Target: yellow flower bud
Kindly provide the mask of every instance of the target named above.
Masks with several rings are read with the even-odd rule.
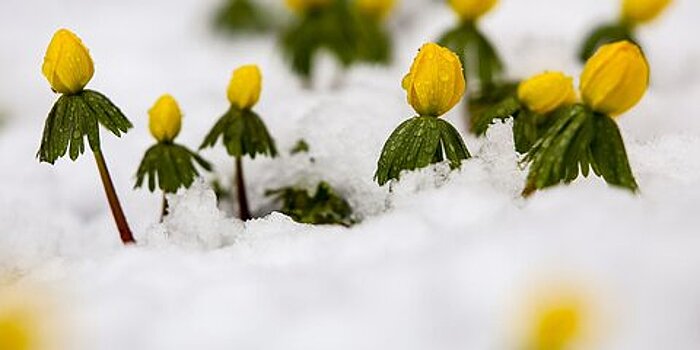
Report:
[[[92,59],[87,49],[76,35],[67,29],[60,29],[54,35],[48,47],[46,52],[42,69],[43,74],[49,82],[54,91],[65,94],[73,94],[81,91],[91,79],[94,73],[94,67]]]
[[[311,10],[325,7],[331,5],[335,0],[286,0],[285,2],[288,8],[298,13],[304,13]]]
[[[649,83],[649,67],[645,57],[638,46],[627,41],[622,41],[602,46],[588,61],[582,74],[580,88],[583,101],[595,111],[612,116],[620,115],[635,106],[645,94]]]
[[[570,105],[576,102],[577,97],[572,78],[560,72],[546,72],[530,78],[522,82],[518,88],[518,99],[532,111],[541,114],[546,114],[555,110],[563,106]]]
[[[623,19],[633,24],[645,23],[653,20],[659,16],[668,6],[671,2],[671,0],[623,0],[622,7],[622,15]]]
[[[180,132],[182,117],[181,111],[175,99],[170,95],[167,94],[160,97],[149,111],[149,129],[154,138],[161,142],[169,142],[174,140]]]
[[[403,80],[402,85],[406,91],[409,104],[422,116],[441,116],[454,107],[460,100],[465,92],[466,84],[461,63],[457,55],[448,49],[433,43],[427,43],[421,48],[412,65],[410,71]]]
[[[262,76],[259,68],[255,65],[246,65],[240,67],[234,71],[228,88],[228,98],[232,105],[233,105],[240,109],[251,109],[258,101],[260,96],[262,85]]]
[[[476,20],[491,10],[498,2],[498,0],[449,0],[450,5],[454,11],[454,12],[458,14],[462,20],[468,21],[472,21]]]
[[[358,11],[362,14],[373,18],[382,19],[386,18],[390,13],[396,4],[396,0],[356,0],[355,3]]]

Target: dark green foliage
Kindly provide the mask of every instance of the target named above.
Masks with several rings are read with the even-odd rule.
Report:
[[[277,201],[282,203],[282,207],[281,212],[298,222],[308,224],[327,224],[342,225],[348,227],[356,223],[352,218],[353,210],[346,200],[339,196],[327,182],[320,182],[317,187],[315,194],[311,195],[307,190],[293,187],[284,188],[276,190],[267,191],[266,195],[275,197]]]
[[[515,96],[520,82],[518,81],[505,81],[495,83],[486,90],[475,91],[469,94],[468,103],[468,109],[470,117],[470,131],[477,135],[481,134],[475,131],[475,124],[478,123],[480,118],[484,113],[495,105],[500,103],[511,96]]]
[[[586,107],[581,104],[559,110],[554,116],[554,122],[541,139],[536,142],[523,160],[524,164],[530,164],[526,187],[522,194],[528,195],[537,190],[563,183],[569,183],[577,178],[581,174],[588,176],[591,168],[609,184],[636,191],[638,188],[630,167],[625,148],[616,123],[610,117],[592,112]]]
[[[157,143],[146,152],[137,172],[137,181],[134,188],[142,187],[146,175],[148,178],[148,188],[152,193],[155,189],[157,184],[160,189],[167,193],[175,193],[180,187],[189,188],[195,179],[199,174],[195,166],[195,162],[201,167],[210,172],[212,168],[209,163],[197,154],[191,151],[185,147],[174,143]]]
[[[268,131],[264,123],[258,115],[250,110],[242,110],[232,106],[217,122],[206,137],[200,148],[213,147],[221,137],[227,150],[228,154],[234,157],[241,157],[247,155],[254,159],[257,154],[267,155],[273,157],[277,156],[277,152],[274,141]]]
[[[509,96],[480,113],[472,115],[472,129],[473,133],[479,136],[484,135],[492,123],[497,119],[502,120],[518,115],[523,108],[519,100],[514,96]]]
[[[355,27],[357,31],[358,41],[357,54],[358,60],[371,63],[382,64],[388,64],[391,59],[391,51],[392,45],[390,36],[383,26],[381,20],[373,18],[362,16],[358,14]]]
[[[132,127],[131,123],[123,114],[108,98],[96,91],[85,90],[73,95],[62,95],[54,105],[46,120],[40,148],[37,154],[41,162],[46,162],[54,164],[57,159],[69,153],[71,160],[76,160],[85,150],[84,140],[86,136],[90,147],[93,152],[100,151],[100,137],[98,123],[118,137],[125,133]]]
[[[439,40],[439,44],[450,49],[458,55],[464,68],[465,75],[468,79],[474,77],[478,77],[480,84],[480,91],[489,91],[497,81],[501,78],[504,68],[504,66],[498,54],[493,46],[489,41],[479,30],[473,22],[463,22],[457,27],[444,34]]]
[[[266,30],[269,26],[266,15],[255,3],[248,0],[226,0],[217,11],[215,19],[215,26],[219,29],[233,33],[242,32],[252,32]]]
[[[425,116],[418,116],[403,122],[391,135],[385,144],[378,163],[378,168],[375,174],[375,178],[380,186],[393,179],[399,179],[400,173],[405,170],[413,170],[423,168],[431,164],[441,162],[445,159],[449,160],[452,168],[458,168],[463,160],[471,157],[458,131],[448,122],[440,118]]]
[[[307,142],[303,139],[299,139],[295,145],[290,152],[293,155],[301,153],[308,153],[310,149],[310,148]]]
[[[586,38],[579,53],[579,58],[581,62],[586,62],[597,50],[600,46],[619,41],[626,40],[636,44],[637,42],[632,32],[632,30],[627,24],[621,23],[602,25],[594,29]]]
[[[284,31],[281,37],[281,45],[285,56],[289,62],[294,73],[305,79],[310,79],[312,71],[314,57],[320,49],[325,49],[334,54],[340,63],[346,67],[351,65],[357,56],[358,41],[356,28],[355,17],[350,10],[347,1],[334,1],[333,6],[312,11],[306,14],[291,26]]]

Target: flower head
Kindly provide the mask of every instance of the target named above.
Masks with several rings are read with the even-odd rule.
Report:
[[[467,21],[475,21],[488,12],[498,3],[498,0],[449,0],[449,3],[453,10],[459,15],[462,20]]]
[[[300,13],[304,13],[312,10],[326,7],[332,4],[335,0],[285,0],[287,7],[295,12]]]
[[[370,17],[379,19],[383,19],[387,17],[395,6],[397,0],[355,0],[355,4],[358,11],[363,14]]]
[[[174,140],[180,132],[181,127],[182,113],[176,101],[171,95],[165,94],[158,99],[148,112],[149,116],[149,129],[154,138],[161,142],[169,142]]]
[[[81,91],[93,77],[94,71],[94,65],[88,50],[77,36],[67,29],[60,29],[54,35],[47,49],[42,68],[42,72],[50,84],[53,90],[59,93],[68,94],[73,94]]]
[[[410,71],[403,80],[402,85],[407,92],[408,102],[421,116],[441,116],[450,110],[459,102],[466,90],[466,84],[461,64],[458,56],[448,49],[433,43],[427,43],[421,48],[412,65]]]
[[[570,105],[576,102],[577,96],[573,84],[573,79],[560,72],[545,72],[530,78],[524,81],[519,85],[517,93],[519,100],[527,106],[531,111],[541,114],[546,114],[566,105]]]
[[[232,105],[233,105],[240,109],[251,109],[258,101],[260,96],[262,85],[262,76],[259,68],[255,65],[246,65],[240,67],[234,71],[228,88],[228,98]]]
[[[622,41],[602,46],[588,61],[582,74],[580,88],[583,101],[595,111],[613,116],[620,115],[635,106],[645,94],[649,83],[649,67],[646,59],[638,46],[627,41]]]
[[[622,15],[623,19],[633,24],[637,24],[649,22],[658,17],[668,6],[673,1],[669,0],[623,0],[622,7]]]

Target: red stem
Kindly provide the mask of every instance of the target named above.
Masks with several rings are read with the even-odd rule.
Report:
[[[236,183],[236,189],[239,211],[239,219],[246,221],[252,218],[250,211],[247,197],[245,184],[243,172],[243,168],[242,161],[241,157],[236,157],[235,168],[236,166],[236,173],[235,177]]]
[[[101,152],[94,152],[94,154],[97,165],[107,198],[111,210],[122,241],[126,245],[136,243],[124,214],[114,187],[104,158]]]

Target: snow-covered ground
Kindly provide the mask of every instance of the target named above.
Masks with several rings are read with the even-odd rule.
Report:
[[[544,192],[525,202],[518,196],[525,174],[517,165],[508,125],[494,126],[485,139],[465,138],[475,158],[453,173],[441,165],[408,175],[390,191],[371,181],[381,146],[393,128],[412,114],[399,83],[419,45],[438,36],[455,19],[439,1],[405,0],[390,24],[397,40],[395,64],[391,68],[358,67],[347,73],[342,89],[326,89],[335,77],[333,63],[322,63],[318,89],[304,91],[282,63],[271,36],[233,40],[212,35],[208,21],[217,0],[1,0],[0,11],[0,112],[6,121],[0,132],[0,288],[18,289],[27,300],[51,300],[42,312],[58,321],[64,339],[52,346],[66,350],[248,349],[521,349],[519,331],[527,325],[527,314],[537,297],[560,289],[575,290],[588,317],[585,349],[697,349],[700,345],[700,125],[698,102],[700,95],[700,1],[679,0],[661,20],[640,30],[653,70],[652,87],[643,102],[620,122],[642,193],[638,196],[611,189],[594,177]],[[351,229],[299,225],[277,212],[244,224],[217,207],[213,193],[203,181],[172,199],[173,213],[162,226],[157,223],[161,196],[132,188],[138,162],[151,141],[146,126],[146,110],[162,92],[175,95],[186,115],[180,141],[195,148],[218,116],[227,108],[225,89],[233,67],[246,63],[259,63],[266,79],[259,110],[282,150],[289,150],[300,137],[309,141],[314,164],[301,155],[245,162],[254,210],[265,214],[271,207],[265,189],[326,179],[347,198],[364,221]],[[39,71],[45,48],[55,29],[66,26],[78,33],[90,48],[97,67],[90,87],[111,96],[137,127],[120,140],[103,132],[104,152],[139,246],[126,249],[119,242],[90,154],[74,163],[61,159],[54,168],[35,159],[44,119],[56,97]],[[501,51],[514,77],[528,76],[545,69],[562,69],[576,76],[581,69],[573,57],[583,33],[601,20],[615,17],[617,0],[505,0],[482,24]],[[204,151],[224,181],[232,175],[232,162],[221,149]],[[447,115],[464,131],[459,108]]]

